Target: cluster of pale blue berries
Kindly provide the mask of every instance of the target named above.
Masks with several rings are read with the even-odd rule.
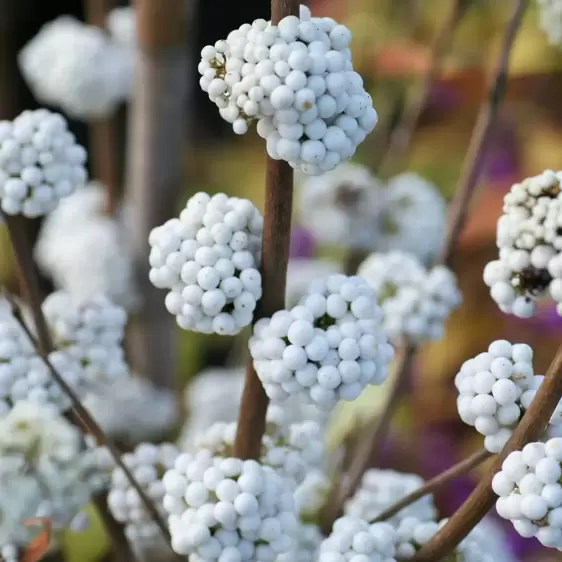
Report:
[[[365,90],[361,76],[354,71],[348,46],[351,39],[351,31],[330,18],[312,18],[309,9],[302,5],[299,16],[287,16],[275,25],[260,19],[231,32],[227,38],[203,49],[199,66],[201,87],[218,107],[223,118],[232,124],[235,134],[245,134],[251,122],[257,121],[257,133],[265,139],[269,156],[274,159],[287,161],[292,167],[311,175],[317,175],[330,170],[352,157],[357,147],[375,127],[378,118],[370,96]]]
[[[362,277],[347,277],[343,275],[336,275],[317,280],[310,285],[308,293],[297,306],[289,310],[278,311],[269,318],[260,319],[255,325],[249,346],[254,366],[268,396],[274,401],[282,401],[293,395],[299,395],[323,410],[329,411],[341,400],[351,401],[358,397],[366,386],[380,384],[386,379],[388,363],[393,359],[393,349],[388,341],[382,325],[382,313],[373,291]]]
[[[178,325],[183,329],[225,335],[235,335],[252,322],[254,310],[262,295],[261,276],[257,268],[260,260],[261,238],[263,220],[258,210],[249,200],[231,197],[221,193],[211,196],[205,193],[199,193],[190,198],[180,215],[153,229],[149,237],[151,249],[149,257],[151,282],[157,287],[170,290],[165,299],[166,309],[176,317]]]
[[[44,109],[25,111],[13,121],[0,121],[0,210],[7,215],[21,214],[32,219],[47,214],[55,208],[60,199],[69,195],[85,184],[87,176],[85,167],[86,153],[83,147],[77,144],[74,135],[68,130],[66,120],[60,115]]]

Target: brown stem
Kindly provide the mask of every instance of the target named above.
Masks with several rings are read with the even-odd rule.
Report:
[[[495,69],[493,73],[486,103],[481,108],[464,163],[459,183],[453,199],[449,208],[449,218],[444,243],[438,258],[439,263],[448,264],[467,218],[469,203],[484,167],[492,132],[503,97],[506,89],[509,60],[513,45],[522,21],[525,10],[528,4],[528,0],[516,0],[512,14],[507,26],[501,45]]]
[[[408,101],[401,118],[398,124],[392,131],[380,168],[381,173],[388,176],[398,171],[411,143],[417,124],[431,92],[432,86],[436,79],[441,61],[450,43],[458,23],[468,7],[469,3],[465,0],[451,0],[450,8],[438,29],[432,45],[429,64],[420,85]]]
[[[111,551],[107,555],[108,562],[135,562],[135,557],[128,540],[125,534],[123,525],[116,521],[112,516],[108,508],[106,495],[103,493],[98,493],[93,496],[93,503],[103,523],[103,525],[109,536],[111,542],[110,547]]]
[[[135,97],[132,104],[129,133],[126,194],[131,209],[130,236],[135,265],[135,280],[140,299],[139,311],[131,319],[128,336],[128,352],[134,372],[147,377],[158,386],[173,389],[175,385],[176,327],[174,319],[165,308],[161,292],[149,282],[149,266],[147,258],[149,251],[148,237],[152,229],[162,224],[174,215],[182,184],[184,142],[186,133],[187,53],[186,41],[187,33],[186,16],[187,2],[183,0],[136,0],[137,41]]]
[[[286,162],[274,160],[267,156],[261,267],[263,294],[254,319],[270,316],[285,306],[285,290],[289,251],[293,192],[293,170]],[[244,459],[256,459],[260,457],[262,437],[265,431],[268,398],[249,358],[246,369],[245,381],[240,405],[234,449],[234,456]],[[299,0],[271,0],[271,20],[274,25],[284,17],[299,14]]]
[[[480,112],[463,166],[460,182],[453,200],[447,222],[446,236],[437,263],[448,263],[468,214],[468,207],[482,169],[486,152],[495,120],[506,87],[509,56],[528,0],[517,0],[507,27],[491,82],[488,97]],[[416,346],[408,346],[399,369],[390,394],[372,434],[372,440],[366,442],[365,446],[357,452],[357,458],[350,468],[349,485],[342,492],[333,507],[325,510],[330,516],[326,515],[323,527],[325,531],[342,512],[345,501],[354,493],[364,471],[370,464],[379,451],[387,428],[394,413],[401,392],[407,383],[411,372],[411,362],[416,351]]]
[[[450,481],[470,471],[481,464],[493,455],[485,449],[481,449],[469,457],[454,465],[435,477],[429,480],[421,487],[403,498],[390,507],[380,513],[372,522],[373,523],[386,520],[395,515],[403,509],[421,498],[432,493]]]
[[[109,117],[95,120],[89,124],[90,142],[90,154],[92,177],[103,185],[106,190],[106,213],[110,216],[114,216],[117,210],[119,202],[119,192],[120,176],[119,172],[118,129],[118,117],[114,115]],[[106,18],[111,9],[115,7],[115,0],[86,0],[85,8],[87,24],[105,29]]]
[[[98,443],[107,447],[117,464],[124,472],[130,484],[137,492],[148,512],[169,542],[170,538],[166,523],[144,491],[122,460],[120,452],[113,442],[103,431],[84,406],[74,391],[52,365],[48,356],[54,347],[46,320],[42,310],[37,277],[33,265],[31,246],[28,243],[25,230],[25,218],[18,216],[11,216],[5,215],[4,218],[10,237],[19,269],[22,274],[22,281],[25,285],[25,291],[29,298],[29,304],[37,334],[37,351],[49,370],[52,377],[71,401],[72,409],[69,414],[73,423],[77,426],[85,429],[94,436]],[[17,304],[11,299],[14,316],[34,342],[33,332],[26,323]]]
[[[500,469],[505,458],[513,451],[520,450],[528,443],[540,439],[543,434],[551,416],[562,397],[562,345],[558,350],[530,406],[515,429],[510,439],[503,449],[494,459],[486,475],[461,507],[424,547],[419,551],[413,559],[417,562],[432,562],[440,560],[455,548],[480,521],[493,506],[495,501],[495,495],[491,486],[492,478]]]
[[[324,533],[328,535],[335,520],[342,515],[345,502],[355,493],[359,486],[363,475],[368,468],[375,465],[376,458],[382,449],[387,430],[392,418],[410,371],[416,348],[408,345],[400,354],[392,386],[380,415],[376,417],[376,422],[369,423],[354,456],[344,481],[332,489],[321,517],[321,527]]]

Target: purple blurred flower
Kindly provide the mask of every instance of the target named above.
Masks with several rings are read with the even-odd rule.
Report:
[[[516,323],[520,323],[527,328],[545,329],[552,333],[554,333],[562,331],[562,317],[559,316],[556,310],[556,305],[551,303],[538,303],[535,315],[530,318],[525,320],[513,318]]]
[[[445,110],[453,107],[457,105],[459,96],[455,90],[448,84],[438,82],[434,84],[431,90],[427,104],[428,109],[432,110],[434,109]]]
[[[496,128],[488,153],[486,169],[486,174],[489,181],[493,184],[501,184],[502,180],[510,180],[518,174],[519,167],[519,158],[515,124],[504,118]]]
[[[290,259],[305,259],[312,258],[314,255],[316,247],[316,242],[312,234],[305,227],[299,226],[292,227],[290,245]]]

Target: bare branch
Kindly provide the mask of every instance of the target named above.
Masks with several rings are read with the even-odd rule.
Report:
[[[495,69],[493,73],[486,103],[482,107],[471,140],[464,163],[459,183],[449,209],[450,214],[444,243],[438,258],[439,263],[448,264],[466,221],[470,200],[477,185],[485,164],[488,149],[498,112],[506,89],[509,60],[513,45],[522,21],[525,10],[528,4],[528,0],[516,0],[513,11],[507,26],[501,45]]]
[[[466,0],[451,0],[451,5],[437,31],[432,45],[429,64],[419,86],[407,102],[405,109],[397,126],[392,130],[386,151],[381,164],[380,170],[382,174],[391,175],[397,172],[409,148],[419,120],[431,92],[431,88],[437,77],[440,64],[458,24],[469,4]]]
[[[373,523],[385,520],[395,515],[403,509],[421,498],[434,492],[450,481],[469,472],[473,469],[481,464],[493,455],[485,449],[481,449],[469,457],[449,468],[440,474],[429,480],[421,487],[403,498],[382,512],[372,521]]]
[[[492,76],[488,98],[482,107],[474,130],[455,197],[452,202],[447,224],[446,235],[437,263],[447,264],[449,261],[467,217],[469,204],[482,170],[484,159],[498,111],[506,87],[509,56],[527,4],[527,0],[516,0],[516,5],[508,24],[500,50],[495,70]],[[364,448],[356,453],[358,458],[352,463],[350,470],[349,484],[341,494],[334,507],[330,509],[331,517],[326,516],[324,529],[340,515],[345,502],[355,491],[366,468],[370,465],[380,449],[387,429],[398,403],[402,390],[408,382],[411,371],[411,364],[416,351],[416,346],[407,345],[389,396],[372,434],[372,440],[367,442]]]

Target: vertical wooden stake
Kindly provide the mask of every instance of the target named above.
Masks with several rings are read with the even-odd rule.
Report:
[[[186,123],[187,50],[186,45],[186,2],[182,0],[136,0],[137,36],[136,84],[130,126],[127,180],[127,196],[132,208],[131,235],[136,271],[136,281],[141,301],[140,312],[132,318],[128,350],[133,369],[161,387],[173,388],[176,350],[175,341],[176,328],[174,319],[165,309],[161,291],[150,284],[148,276],[149,233],[152,229],[174,216],[182,179],[182,161]]]

